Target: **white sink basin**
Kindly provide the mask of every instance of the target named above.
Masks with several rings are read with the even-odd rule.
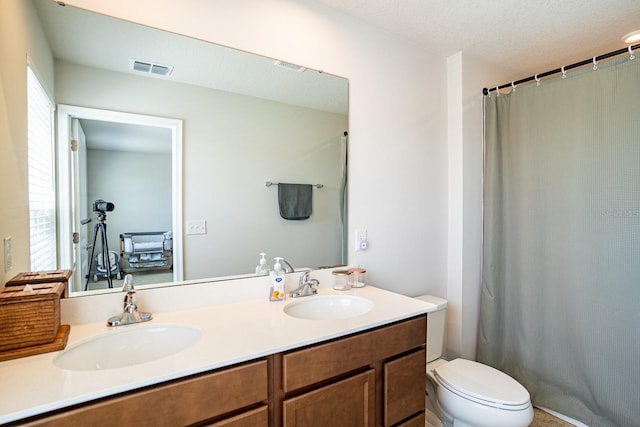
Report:
[[[181,325],[143,326],[134,325],[121,330],[113,330],[108,333],[81,343],[69,348],[57,356],[53,363],[60,368],[70,370],[104,370],[124,367],[152,361],[174,354],[196,343],[201,338],[201,331],[195,327]]]
[[[374,306],[373,302],[365,298],[355,296],[343,295],[331,295],[327,296],[310,296],[298,301],[287,304],[284,308],[284,312],[290,316],[303,319],[316,320],[327,320],[344,319],[358,316],[369,312]]]

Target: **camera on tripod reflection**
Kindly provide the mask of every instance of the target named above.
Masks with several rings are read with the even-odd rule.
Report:
[[[93,212],[98,213],[102,213],[114,211],[115,207],[114,203],[105,201],[100,199],[93,201]]]
[[[85,276],[85,291],[88,290],[89,278],[93,275],[94,281],[98,281],[98,277],[106,277],[108,282],[108,287],[112,289],[112,276],[114,275],[120,280],[121,274],[117,253],[109,251],[107,239],[106,220],[106,212],[114,211],[115,207],[114,203],[105,201],[101,199],[98,199],[93,202],[93,211],[96,215],[97,222],[94,227],[94,237],[88,261],[89,265],[88,273]],[[85,225],[93,220],[89,218],[81,221],[81,225]],[[99,238],[101,240],[101,244],[96,254],[96,249]],[[111,254],[115,255],[114,259],[115,265],[111,260]]]

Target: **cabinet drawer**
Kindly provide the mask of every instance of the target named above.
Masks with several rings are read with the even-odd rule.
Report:
[[[385,426],[390,426],[421,411],[424,411],[425,403],[426,359],[426,351],[422,349],[418,351],[389,362],[384,365],[384,370],[385,388],[384,392],[385,408]]]
[[[426,315],[415,318],[382,328],[348,337],[328,343],[315,346],[283,355],[283,388],[286,393],[360,368],[390,357],[424,345],[426,338]]]
[[[374,369],[367,371],[349,378],[287,400],[283,401],[283,427],[373,427],[375,422],[375,378]]]
[[[267,362],[263,360],[257,362],[202,375],[184,380],[154,387],[141,391],[106,399],[34,421],[23,425],[52,427],[59,426],[124,426],[129,425],[146,426],[169,425],[187,425],[202,421],[264,401],[268,399]]]
[[[205,425],[208,427],[268,427],[268,406],[263,406],[258,408],[221,421],[211,424]]]
[[[424,427],[426,422],[425,412],[423,412],[397,425],[396,427]]]

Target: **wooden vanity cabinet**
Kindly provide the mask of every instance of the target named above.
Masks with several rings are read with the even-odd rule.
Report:
[[[323,343],[272,355],[266,358],[105,398],[14,423],[29,426],[146,426],[291,427],[420,427],[424,426],[426,314]]]
[[[268,426],[268,372],[266,359],[247,364],[203,374],[104,399],[94,403],[89,403],[28,422],[21,421],[18,425],[55,427],[60,426],[170,426],[203,425],[233,427]]]
[[[370,426],[414,425],[421,419],[424,426],[426,319],[425,315],[303,349],[282,354],[282,408],[281,421],[276,407],[274,411],[274,424],[286,427],[318,426],[345,427]]]

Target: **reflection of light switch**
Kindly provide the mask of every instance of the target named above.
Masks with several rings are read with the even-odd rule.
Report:
[[[206,220],[190,220],[188,221],[187,222],[187,227],[186,234],[189,235],[206,234]]]

